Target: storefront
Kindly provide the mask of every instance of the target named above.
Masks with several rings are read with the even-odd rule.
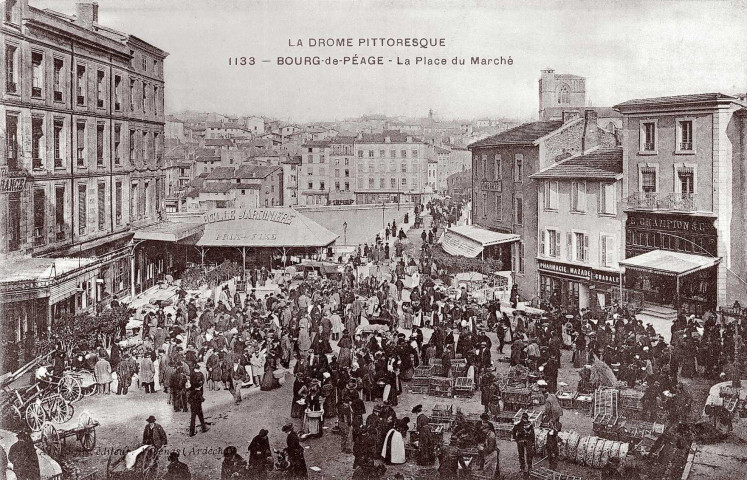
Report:
[[[620,279],[618,271],[596,269],[589,267],[542,259],[538,259],[539,281],[539,297],[565,311],[571,311],[586,308],[594,312],[598,311],[611,304],[616,295]]]
[[[717,296],[717,245],[718,233],[714,225],[715,217],[649,212],[629,212],[626,224],[626,260],[619,263],[626,266],[624,287],[628,296],[635,295],[644,304],[652,304],[701,316],[706,310],[715,308]]]
[[[620,265],[626,267],[623,282],[625,290],[639,292],[646,303],[662,306],[700,317],[708,310],[716,310],[716,287],[718,258],[660,250],[655,250],[621,261]]]
[[[498,232],[470,225],[448,227],[440,241],[443,251],[451,255],[472,258],[479,257],[483,259],[488,258],[499,259],[506,268],[511,267],[511,245],[521,239],[519,235]]]

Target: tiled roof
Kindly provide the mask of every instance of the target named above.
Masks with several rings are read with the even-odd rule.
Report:
[[[210,155],[208,156],[197,156],[196,159],[197,162],[213,162],[217,161],[220,162],[222,158],[218,155]]]
[[[422,143],[422,140],[418,137],[404,132],[393,130],[386,130],[382,133],[369,134],[363,133],[360,138],[356,140],[356,143],[386,143],[386,138],[389,137],[390,143],[407,143],[407,138],[410,137],[411,141],[410,143]]]
[[[207,147],[213,147],[217,146],[218,147],[225,146],[229,147],[234,146],[234,142],[232,140],[228,139],[205,139],[203,144]]]
[[[329,141],[307,141],[302,144],[303,148],[312,147],[322,147],[320,148],[328,147],[330,143]]]
[[[655,106],[663,106],[698,103],[711,102],[722,100],[728,100],[739,101],[736,97],[719,93],[706,93],[702,94],[696,94],[673,96],[636,99],[626,101],[615,106],[614,108]]]
[[[225,193],[231,190],[232,186],[231,182],[218,182],[208,183],[206,182],[200,189],[201,192],[208,193]]]
[[[300,165],[302,164],[302,160],[300,156],[292,156],[294,157],[289,157],[285,160],[282,161],[282,163],[287,164],[296,165]]]
[[[233,167],[225,166],[220,166],[222,167],[217,167],[212,170],[207,178],[211,180],[231,179],[235,178],[234,173],[235,175],[235,170]]]
[[[235,178],[242,179],[258,179],[265,178],[276,171],[281,170],[281,168],[277,166],[268,166],[246,165],[241,165],[237,170],[235,174]]]
[[[330,140],[329,139],[329,143],[334,144],[352,144],[355,142],[356,138],[355,136],[350,136],[338,135]]]
[[[261,185],[259,184],[239,183],[233,183],[231,184],[230,184],[232,189],[252,189],[257,190],[261,189]]]
[[[617,148],[598,149],[583,155],[578,155],[570,157],[531,176],[529,178],[540,179],[566,179],[577,178],[600,179],[614,179],[623,173],[623,156],[622,148],[616,147]]]
[[[198,188],[202,186],[205,182],[205,177],[206,179],[207,174],[203,173],[189,182],[188,186],[192,187],[196,187]]]
[[[469,148],[503,145],[530,145],[536,140],[550,133],[564,125],[562,121],[539,121],[537,122],[527,123],[470,144]]]

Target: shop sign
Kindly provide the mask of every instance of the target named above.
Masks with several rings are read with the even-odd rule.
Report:
[[[260,220],[289,225],[297,215],[287,210],[258,209],[217,209],[203,215],[204,224],[226,221],[241,220]]]
[[[574,277],[582,279],[591,280],[592,275],[592,271],[590,268],[567,264],[558,263],[541,260],[539,260],[538,265],[539,269],[546,271]]]
[[[4,193],[19,192],[25,188],[26,180],[26,176],[8,176],[8,172],[7,167],[2,167],[0,170],[0,193]]]
[[[685,232],[703,234],[716,234],[712,220],[685,216],[663,215],[654,214],[649,216],[641,215],[628,215],[627,228],[637,228],[660,231]]]
[[[481,184],[481,189],[482,191],[486,191],[501,192],[502,190],[502,182],[500,181],[490,181],[484,180]]]
[[[597,270],[592,270],[591,280],[595,282],[608,284],[619,285],[619,272],[609,272]]]

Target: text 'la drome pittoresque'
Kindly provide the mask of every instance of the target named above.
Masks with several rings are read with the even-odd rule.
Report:
[[[440,38],[415,37],[403,38],[382,37],[368,38],[357,38],[348,37],[344,38],[308,38],[304,43],[304,39],[288,39],[288,46],[293,47],[395,47],[408,47],[421,48],[446,47],[446,38]]]

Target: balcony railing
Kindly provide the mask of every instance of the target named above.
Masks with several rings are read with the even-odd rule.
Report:
[[[690,193],[671,193],[667,194],[655,192],[639,192],[628,196],[625,200],[625,205],[627,209],[642,210],[658,210],[675,211],[692,212],[697,211],[697,195]]]
[[[693,143],[691,142],[680,142],[680,148],[678,148],[682,151],[691,151],[693,148]]]
[[[655,144],[653,143],[644,143],[644,151],[654,151],[655,149]]]

